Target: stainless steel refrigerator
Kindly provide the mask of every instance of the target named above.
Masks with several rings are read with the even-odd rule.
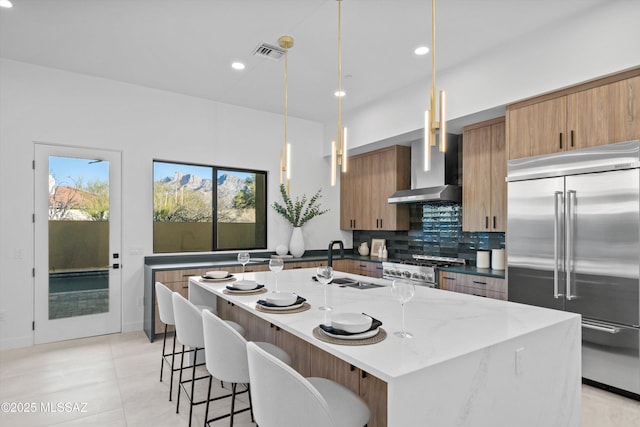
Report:
[[[508,168],[508,198],[507,261],[508,295],[510,301],[574,312],[582,315],[582,373],[584,378],[640,395],[640,196],[640,140],[623,143],[509,161]]]

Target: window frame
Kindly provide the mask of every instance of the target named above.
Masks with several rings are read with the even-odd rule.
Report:
[[[185,166],[206,167],[211,169],[212,189],[211,195],[212,199],[212,232],[210,246],[208,250],[181,251],[161,252],[156,252],[155,247],[155,229],[153,226],[152,235],[152,249],[154,255],[161,254],[177,253],[181,254],[219,252],[245,250],[263,250],[267,249],[268,241],[268,209],[269,205],[268,194],[268,183],[269,173],[265,170],[231,167],[193,162],[188,162],[169,160],[154,158],[152,161],[152,207],[151,211],[152,225],[157,221],[154,220],[155,202],[154,196],[155,186],[155,163],[161,163],[174,164],[178,166],[184,165]],[[226,248],[222,249],[218,248],[218,201],[217,180],[219,171],[232,172],[239,172],[264,176],[264,213],[263,217],[265,226],[264,237],[264,245],[249,248],[239,247]],[[256,224],[259,223],[258,217],[256,217]],[[256,206],[256,211],[260,210]]]

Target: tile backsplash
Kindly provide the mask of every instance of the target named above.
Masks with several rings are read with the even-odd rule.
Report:
[[[505,233],[473,232],[462,232],[462,205],[452,203],[427,203],[425,204],[412,204],[410,207],[411,223],[409,231],[354,231],[353,236],[354,248],[364,241],[371,243],[371,238],[380,238],[385,239],[390,259],[410,259],[413,254],[419,254],[461,258],[466,259],[468,265],[475,265],[477,250],[484,250],[504,248],[505,244]]]

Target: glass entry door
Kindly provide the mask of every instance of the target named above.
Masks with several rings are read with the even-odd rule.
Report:
[[[35,144],[35,317],[34,330],[35,344],[119,332],[121,328],[121,266],[120,253],[121,225],[120,206],[121,152]]]

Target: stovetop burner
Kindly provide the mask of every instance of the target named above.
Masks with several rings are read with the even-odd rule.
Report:
[[[383,278],[394,280],[395,279],[402,279],[409,280],[415,284],[433,287],[437,287],[436,268],[454,265],[465,265],[465,259],[417,255],[413,255],[413,259],[399,260],[395,262],[383,262]]]
[[[422,255],[412,255],[413,259],[409,260],[402,260],[402,264],[403,264],[432,267],[446,267],[460,265],[465,265],[465,260],[460,258],[442,257]]]

